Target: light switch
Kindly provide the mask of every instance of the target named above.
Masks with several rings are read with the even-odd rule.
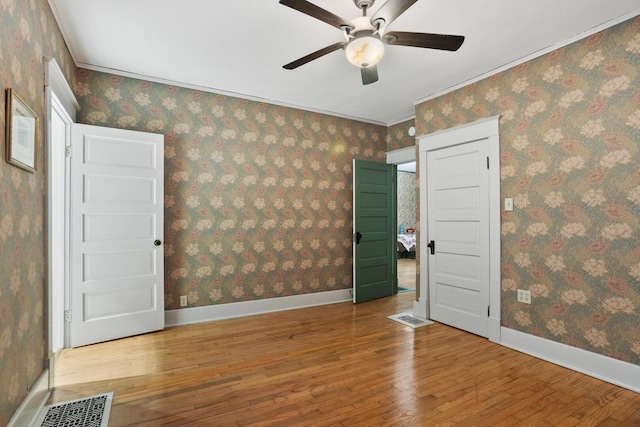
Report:
[[[513,198],[505,198],[504,203],[504,210],[507,211],[514,211]]]

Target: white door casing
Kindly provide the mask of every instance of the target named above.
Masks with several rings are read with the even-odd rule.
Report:
[[[488,300],[490,312],[487,322],[486,337],[495,342],[500,342],[500,216],[500,160],[498,127],[499,123],[499,115],[490,118],[427,135],[418,138],[420,181],[420,284],[420,298],[414,305],[415,314],[427,318],[431,317],[431,312],[430,290],[433,285],[430,280],[430,268],[429,261],[431,256],[427,246],[430,240],[434,239],[430,237],[430,211],[428,205],[428,192],[429,188],[428,175],[428,157],[430,153],[447,147],[456,146],[475,141],[486,140],[487,146],[487,154],[490,165],[488,172],[488,239],[489,243],[488,256],[488,287],[489,291]],[[440,248],[436,241],[436,250]]]
[[[163,198],[164,139],[162,135],[84,125],[74,124],[72,131],[71,189],[71,301],[70,345],[74,347],[159,330],[164,327]]]
[[[50,284],[49,299],[49,343],[50,353],[55,353],[64,347],[65,335],[64,311],[65,307],[65,290],[68,265],[66,261],[68,256],[67,225],[67,217],[69,212],[67,186],[67,173],[69,169],[69,162],[65,154],[66,145],[70,143],[70,130],[73,123],[64,110],[55,94],[51,92],[50,97],[51,104],[48,127],[48,238],[48,268]]]
[[[45,97],[46,103],[45,128],[47,185],[47,260],[48,282],[48,341],[50,388],[53,384],[56,356],[65,345],[65,337],[67,333],[67,326],[64,321],[64,311],[68,304],[68,299],[69,251],[68,231],[69,219],[69,177],[70,161],[65,156],[65,146],[70,144],[71,126],[76,116],[76,112],[80,107],[63,73],[54,58],[44,57]]]

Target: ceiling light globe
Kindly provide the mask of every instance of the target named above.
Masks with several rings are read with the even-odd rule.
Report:
[[[349,42],[345,49],[345,53],[348,61],[355,66],[361,68],[366,68],[377,64],[382,58],[384,54],[384,44],[379,38],[369,35],[357,37]]]

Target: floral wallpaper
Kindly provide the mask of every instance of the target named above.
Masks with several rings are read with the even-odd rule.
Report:
[[[177,308],[180,295],[188,295],[190,307],[347,288],[351,280],[351,158],[384,161],[386,151],[415,145],[405,132],[414,120],[384,127],[298,110],[83,70],[77,72],[46,0],[0,1],[0,77],[1,81],[0,140],[4,142],[4,90],[11,86],[40,116],[37,172],[32,174],[0,161],[0,321],[0,425],[6,425],[40,374],[46,359],[46,307],[44,127],[43,56],[54,56],[82,103],[80,122],[165,133],[165,177],[166,309]],[[640,162],[639,19],[634,19],[537,59],[416,107],[417,136],[501,113],[502,197],[515,197],[516,211],[502,214],[503,325],[512,328],[636,364],[640,364]],[[533,305],[516,303],[515,288],[531,289]]]
[[[417,207],[416,202],[416,174],[412,172],[408,172],[398,171],[397,176],[398,189],[397,196],[398,209],[397,216],[397,223],[404,225],[405,229],[410,227],[415,229],[416,221],[416,211]]]
[[[408,133],[409,128],[415,126],[415,119],[411,119],[389,126],[387,129],[387,146],[389,151],[405,148],[416,145],[415,137],[409,136]]]
[[[417,106],[416,119],[419,135],[429,133],[500,114],[501,162],[501,197],[514,197],[515,211],[502,213],[502,324],[507,327],[635,364],[640,363],[640,19],[636,18],[531,61]],[[517,288],[531,290],[532,305],[516,302]]]
[[[45,197],[46,187],[44,165],[44,67],[43,56],[54,57],[69,80],[73,79],[75,68],[46,0],[2,0],[0,4],[0,137],[1,144],[0,177],[0,360],[0,425],[6,425],[42,372],[47,350],[45,310],[46,306],[45,225]],[[5,156],[5,96],[7,88],[12,88],[40,117],[39,139],[37,149],[37,172],[32,174],[7,163]]]
[[[188,295],[188,306],[201,306],[342,289],[351,287],[352,215],[352,158],[384,162],[386,154],[386,128],[379,126],[315,113],[79,69],[75,91],[82,108],[77,121],[83,123],[161,133],[165,135],[165,309],[178,309],[180,295]]]

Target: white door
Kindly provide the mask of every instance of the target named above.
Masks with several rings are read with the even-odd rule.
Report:
[[[72,129],[71,185],[71,226],[70,345],[74,347],[159,330],[164,327],[163,200],[163,149],[164,139],[162,135],[75,124]]]
[[[423,249],[424,256],[428,257],[430,313],[432,319],[485,337],[488,333],[489,285],[489,191],[488,148],[487,139],[427,152],[428,236],[429,244],[435,246]]]

